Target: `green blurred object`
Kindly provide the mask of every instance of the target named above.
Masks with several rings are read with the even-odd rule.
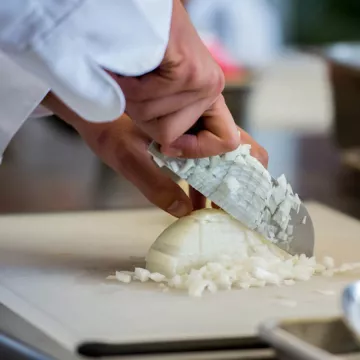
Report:
[[[360,40],[360,0],[293,0],[293,29],[291,42],[300,45],[317,45],[326,43],[330,43],[346,41],[353,41]]]

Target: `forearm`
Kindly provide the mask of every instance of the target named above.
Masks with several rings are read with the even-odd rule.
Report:
[[[41,104],[43,106],[64,121],[75,129],[80,135],[87,144],[92,148],[95,153],[100,154],[102,150],[99,146],[99,139],[104,132],[106,132],[112,123],[113,122],[95,123],[89,122],[84,119],[77,114],[60,100],[53,92],[49,92],[44,98]]]

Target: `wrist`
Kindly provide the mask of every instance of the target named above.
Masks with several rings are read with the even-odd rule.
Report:
[[[45,108],[73,127],[80,133],[81,129],[87,122],[73,111],[58,98],[55,94],[50,91],[44,98],[42,102],[41,101],[41,106]]]
[[[55,114],[64,121],[73,127],[78,132],[80,136],[96,154],[101,156],[109,145],[111,124],[116,121],[101,123],[93,123],[86,120],[79,116],[61,101],[57,96],[52,93],[49,93],[44,100],[42,104],[44,106]]]

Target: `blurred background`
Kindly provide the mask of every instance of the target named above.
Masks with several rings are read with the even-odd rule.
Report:
[[[268,150],[270,157],[270,170],[275,177],[284,173],[302,198],[316,200],[360,218],[360,9],[359,0],[189,0],[184,2],[191,18],[201,37],[223,69],[227,80],[225,97],[237,123],[249,132]],[[0,213],[57,211],[144,207],[150,205],[137,189],[104,165],[95,157],[73,130],[54,116],[40,119],[29,119],[15,137],[6,151],[0,170]]]

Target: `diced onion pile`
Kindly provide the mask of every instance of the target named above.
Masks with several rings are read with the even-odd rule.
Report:
[[[333,258],[326,257],[320,262],[316,261],[315,257],[308,258],[304,255],[291,256],[257,234],[249,230],[221,210],[208,209],[197,211],[190,215],[178,220],[163,232],[148,251],[146,269],[136,268],[134,272],[120,271],[107,278],[127,283],[133,280],[143,282],[152,281],[160,284],[164,292],[170,288],[187,290],[190,296],[200,297],[206,290],[213,293],[219,290],[242,289],[248,289],[252,287],[263,287],[267,285],[284,286],[294,285],[298,281],[306,281],[315,275],[333,276],[334,274],[349,271],[360,268],[360,263],[345,264],[336,269]]]
[[[200,192],[243,223],[249,228],[255,230],[273,242],[277,243],[288,244],[293,240],[293,227],[290,223],[292,211],[299,212],[301,202],[298,196],[294,192],[283,174],[276,180],[272,179],[266,168],[255,158],[250,154],[251,146],[247,144],[243,144],[231,152],[207,158],[195,159],[172,158],[161,155],[161,159],[154,156],[155,162],[160,166],[166,166]],[[302,224],[306,223],[305,217]]]

